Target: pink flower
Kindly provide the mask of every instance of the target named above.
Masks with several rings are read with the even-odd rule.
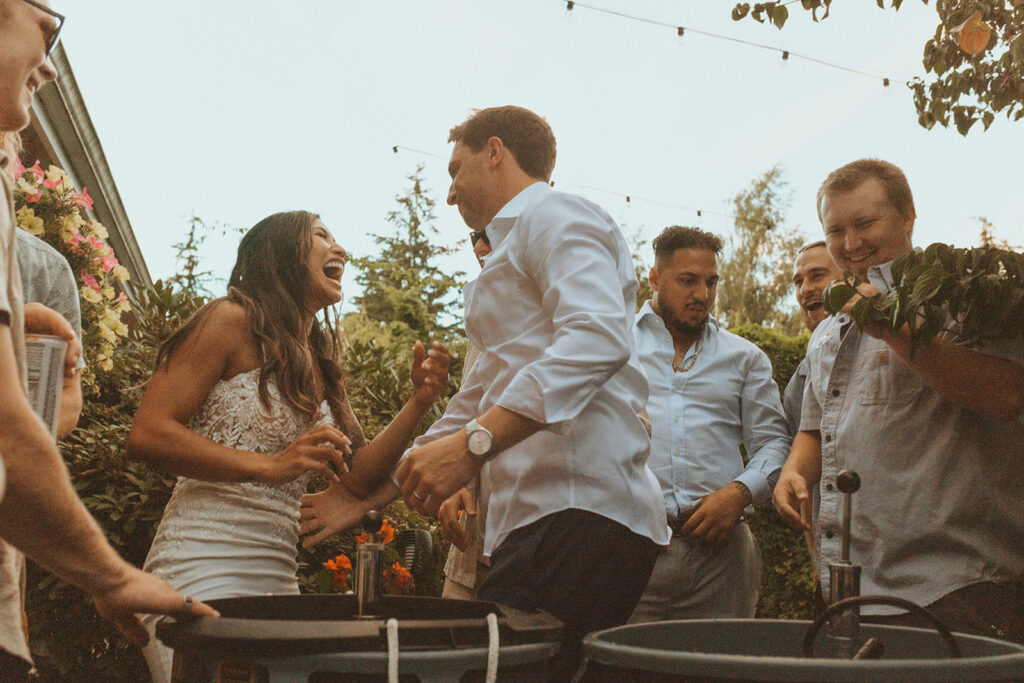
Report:
[[[74,203],[80,207],[91,210],[93,209],[94,200],[88,195],[87,187],[83,187],[81,194],[75,193],[72,195]]]
[[[70,245],[76,247],[84,241],[86,241],[85,237],[78,233],[72,233],[65,239],[65,243]]]
[[[109,273],[118,263],[118,262],[112,250],[109,249],[101,258],[101,263],[105,273]]]
[[[39,201],[41,197],[41,191],[33,194],[26,195],[25,200],[27,203],[35,203]]]
[[[60,187],[63,181],[62,179],[54,181],[47,179],[42,182],[44,187],[52,189],[56,189]]]
[[[41,169],[40,162],[37,160],[33,166],[29,170],[40,179],[44,179],[45,175],[44,171]]]
[[[92,275],[83,270],[81,273],[81,279],[84,284],[99,293],[101,292],[101,288],[97,281]]]
[[[14,174],[15,178],[19,178],[25,173],[26,169],[20,159],[16,157],[14,160]]]

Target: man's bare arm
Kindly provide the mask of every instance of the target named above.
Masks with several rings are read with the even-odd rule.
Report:
[[[883,340],[906,365],[923,379],[931,388],[956,405],[986,417],[1004,420],[1014,420],[1024,411],[1024,367],[1010,360],[976,351],[937,338],[910,354],[910,336],[906,327],[896,333],[884,328],[880,330],[869,330],[873,335]]]
[[[1024,367],[1010,360],[982,353],[937,338],[910,353],[910,334],[907,325],[894,333],[885,323],[871,323],[866,326],[865,332],[885,342],[908,367],[922,378],[931,388],[956,405],[986,417],[1004,420],[1016,419],[1024,410]],[[864,296],[872,296],[879,291],[869,283],[861,283],[857,291]],[[847,314],[861,298],[855,295],[842,309]]]
[[[14,346],[9,324],[0,319],[0,387],[4,388],[6,399],[0,402],[0,452],[7,470],[7,490],[0,504],[0,535],[44,568],[93,595],[102,614],[113,621],[135,642],[145,642],[144,630],[133,616],[135,612],[175,613],[181,610],[183,598],[163,582],[132,567],[122,560],[107,542],[99,526],[75,494],[67,470],[47,429],[32,410],[23,391],[14,360]],[[215,614],[211,609],[197,604],[192,611],[197,614]]]

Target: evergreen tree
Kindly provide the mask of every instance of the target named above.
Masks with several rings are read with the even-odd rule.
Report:
[[[770,327],[790,336],[797,335],[802,327],[792,294],[792,268],[797,252],[804,241],[800,234],[784,225],[789,196],[780,168],[775,166],[751,182],[750,186],[736,195],[732,200],[735,217],[735,233],[728,241],[719,265],[720,277],[717,304],[717,317],[729,327],[752,323]]]
[[[396,197],[399,207],[387,214],[387,221],[394,227],[390,235],[373,235],[380,248],[379,256],[350,257],[349,262],[359,270],[356,280],[363,288],[363,293],[353,300],[368,319],[386,325],[399,322],[421,339],[446,339],[461,327],[459,292],[463,283],[464,272],[445,273],[436,264],[437,258],[453,253],[456,249],[437,243],[438,230],[433,224],[435,203],[423,187],[422,166],[418,166],[415,172],[407,177],[411,184],[404,194]]]

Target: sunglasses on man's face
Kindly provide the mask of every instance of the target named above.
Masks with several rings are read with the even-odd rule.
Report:
[[[489,238],[484,230],[479,231],[472,231],[470,236],[471,246],[475,246],[481,239],[489,246],[490,246]]]
[[[55,22],[54,26],[46,37],[46,56],[49,56],[57,41],[65,19],[64,15],[54,11],[39,2],[32,0],[22,0],[26,3],[44,12],[54,18]]]

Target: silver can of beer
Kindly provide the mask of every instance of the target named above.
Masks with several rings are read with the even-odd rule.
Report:
[[[52,436],[56,439],[64,374],[64,363],[67,346],[66,340],[56,336],[33,334],[26,334],[25,339],[27,376],[28,382],[28,396],[31,406],[49,429]]]

